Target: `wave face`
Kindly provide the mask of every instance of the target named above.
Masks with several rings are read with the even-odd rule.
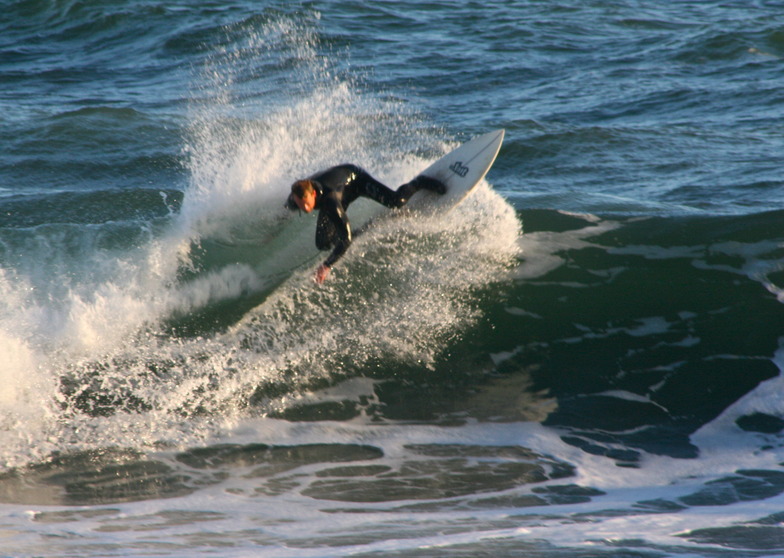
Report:
[[[656,7],[627,2],[609,4],[364,2],[162,3],[14,0],[0,14],[0,386],[0,497],[6,553],[39,556],[199,556],[225,550],[225,555],[560,556],[766,556],[784,552],[780,523],[784,507],[781,386],[784,278],[780,167],[782,104],[777,81],[783,48],[780,15],[773,5],[707,2]],[[496,165],[471,196],[449,213],[426,217],[405,211],[382,213],[361,233],[322,287],[311,280],[321,256],[314,247],[315,218],[282,209],[291,182],[334,164],[354,162],[395,188],[464,140],[502,126],[508,132]],[[375,207],[359,201],[348,212],[359,221]]]

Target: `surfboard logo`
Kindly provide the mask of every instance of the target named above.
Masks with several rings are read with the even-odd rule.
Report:
[[[450,170],[461,177],[465,177],[470,170],[468,166],[464,166],[461,161],[458,161],[449,166]]]

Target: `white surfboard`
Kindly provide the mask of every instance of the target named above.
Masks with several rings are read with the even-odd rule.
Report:
[[[439,195],[424,190],[413,197],[408,205],[413,210],[426,212],[433,211],[448,211],[462,201],[483,179],[493,164],[501,147],[505,133],[502,128],[479,136],[461,145],[435,162],[427,168],[421,174],[440,180],[447,186],[447,194]]]

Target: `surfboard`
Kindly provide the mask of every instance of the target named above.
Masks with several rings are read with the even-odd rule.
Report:
[[[422,212],[449,211],[465,199],[476,186],[480,183],[494,163],[504,138],[505,132],[502,128],[484,134],[464,143],[439,159],[424,170],[421,174],[442,181],[448,188],[446,194],[440,195],[423,190],[412,197],[408,205],[413,210]]]

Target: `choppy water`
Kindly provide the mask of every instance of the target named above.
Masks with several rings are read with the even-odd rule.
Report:
[[[105,2],[10,0],[0,12],[0,554],[11,556],[717,556],[784,555],[784,402],[782,381],[784,320],[783,137],[784,6],[777,2],[215,2]],[[356,162],[390,185],[401,184],[460,141],[496,128],[506,128],[506,141],[484,185],[452,214],[428,220],[408,214],[383,221],[358,239],[322,288],[312,286],[315,257],[289,275],[289,262],[312,249],[313,218],[286,214],[281,205],[291,181],[336,163]],[[281,238],[277,232],[299,220],[301,232]]]

